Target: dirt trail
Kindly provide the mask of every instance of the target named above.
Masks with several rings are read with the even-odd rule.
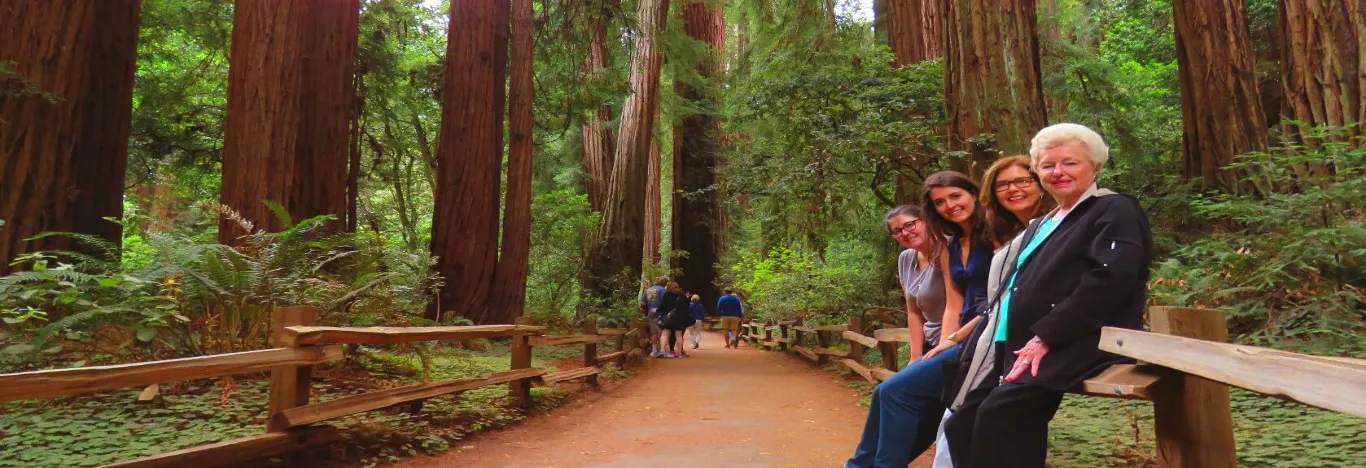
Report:
[[[546,414],[540,414],[505,430],[482,434],[462,442],[443,456],[410,459],[399,466],[412,467],[641,467],[659,468],[715,466],[742,467],[841,467],[858,440],[867,408],[856,405],[860,396],[837,374],[820,370],[795,356],[746,348],[726,350],[718,333],[705,334],[702,346],[686,359],[652,359],[646,368],[617,386],[579,397],[575,402]]]

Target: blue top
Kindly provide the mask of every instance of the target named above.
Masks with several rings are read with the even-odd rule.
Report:
[[[744,310],[739,298],[732,294],[724,295],[718,300],[717,306],[718,314],[722,316],[729,316],[744,317]]]
[[[960,237],[954,236],[950,240],[947,246],[949,257],[950,276],[963,294],[963,306],[960,312],[960,325],[965,324],[970,321],[980,304],[986,301],[988,279],[993,251],[990,245],[972,245],[966,263],[962,259],[960,241]]]
[[[705,321],[706,319],[704,306],[699,302],[692,302],[690,305],[690,310],[692,318],[696,321]]]
[[[1009,317],[1009,309],[1012,289],[1019,272],[1019,268],[1060,223],[1060,218],[1050,218],[1042,221],[1039,228],[1026,246],[1021,250],[1017,260],[1016,269],[1011,276],[1001,299],[1000,312],[1000,317],[993,341],[1002,342],[1006,341],[1007,329],[1006,324]]]
[[[659,313],[658,309],[660,308],[666,289],[664,286],[655,285],[643,290],[641,298],[641,302],[647,305],[647,315],[651,317],[657,317]]]

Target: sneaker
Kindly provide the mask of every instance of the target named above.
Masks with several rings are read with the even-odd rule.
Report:
[[[670,354],[669,352],[669,357],[674,358],[675,358],[679,357],[677,353],[675,353],[671,352]]]
[[[692,347],[692,349],[697,349],[699,348],[699,344],[695,343],[694,343]]]

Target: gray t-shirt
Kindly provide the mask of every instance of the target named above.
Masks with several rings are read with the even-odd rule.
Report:
[[[906,298],[915,303],[925,318],[924,333],[926,344],[932,346],[938,343],[946,299],[942,273],[937,270],[937,266],[933,264],[927,265],[922,269],[918,262],[917,250],[907,249],[900,254],[898,261],[898,278]]]

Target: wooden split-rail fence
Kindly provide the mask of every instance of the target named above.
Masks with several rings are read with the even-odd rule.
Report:
[[[243,462],[318,448],[341,439],[337,429],[320,423],[350,415],[424,401],[428,398],[496,385],[508,385],[510,394],[522,409],[530,409],[532,387],[580,378],[595,386],[603,365],[626,366],[628,360],[643,362],[642,346],[648,344],[648,327],[639,319],[626,328],[599,328],[593,323],[586,324],[578,335],[547,336],[545,327],[531,325],[530,317],[519,317],[513,325],[411,327],[338,327],[316,326],[318,309],[311,307],[286,307],[274,311],[271,349],[158,361],[5,374],[0,374],[0,403],[16,400],[55,398],[100,391],[145,386],[168,382],[210,378],[269,371],[271,375],[266,433],[108,465],[112,467],[197,467],[237,466]],[[343,359],[342,344],[391,344],[501,337],[512,339],[509,370],[505,371],[375,391],[314,403],[308,401],[312,366]],[[584,345],[583,367],[551,373],[531,366],[533,347]],[[598,355],[598,345],[611,339],[613,351]]]
[[[1076,393],[1099,397],[1153,401],[1158,467],[1237,467],[1229,391],[1231,385],[1266,395],[1366,418],[1366,360],[1305,355],[1266,348],[1228,344],[1226,318],[1220,310],[1151,307],[1148,314],[1149,332],[1107,327],[1102,330],[1100,349],[1138,360],[1139,364],[1117,364],[1072,390]],[[859,319],[851,319],[848,324],[807,326],[796,320],[769,324],[754,322],[742,325],[741,338],[762,349],[790,352],[819,366],[835,363],[876,384],[894,375],[899,369],[898,344],[910,342],[907,328],[874,328],[869,336]],[[872,366],[863,359],[868,352],[880,353],[883,366]]]

